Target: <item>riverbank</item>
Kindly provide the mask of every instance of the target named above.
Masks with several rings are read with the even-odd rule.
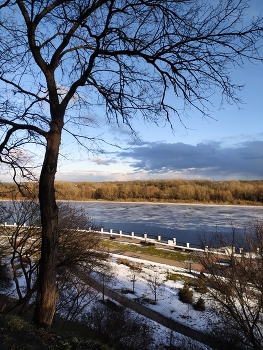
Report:
[[[145,203],[184,204],[229,205],[263,206],[263,180],[247,181],[236,180],[222,181],[195,180],[172,179],[174,180],[156,180],[134,181],[100,182],[67,182],[55,181],[56,196],[58,200],[88,201],[97,200],[120,202]],[[15,193],[18,199],[22,198],[15,184],[9,183],[0,183],[0,196],[4,199],[13,198]],[[37,199],[38,191],[38,183],[24,183],[25,188],[35,195]],[[8,193],[13,193],[9,197]]]
[[[227,207],[253,207],[257,208],[262,206],[263,208],[263,203],[255,204],[231,204],[209,203],[205,203],[195,202],[197,203],[189,202],[169,202],[147,201],[124,201],[96,200],[64,200],[60,199],[56,201],[59,203],[67,202],[72,203],[105,203],[128,204],[132,204],[159,205],[165,205],[186,206],[195,206],[214,207],[218,207],[222,206]],[[2,200],[5,201],[9,201],[7,200]]]

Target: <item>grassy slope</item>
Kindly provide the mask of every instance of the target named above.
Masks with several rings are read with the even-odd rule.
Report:
[[[68,335],[54,331],[45,331],[37,328],[17,316],[9,315],[0,315],[0,346],[1,350],[40,350],[85,350],[111,350],[108,346],[104,345],[99,342],[92,340],[85,340],[73,335]]]
[[[111,350],[108,346],[94,340],[86,339],[82,339],[79,331],[77,335],[72,328],[70,335],[67,331],[67,334],[59,332],[55,328],[50,331],[46,331],[38,329],[28,322],[14,315],[0,315],[0,346],[1,350],[50,350],[97,350]],[[153,246],[143,246],[139,244],[125,244],[120,242],[108,240],[104,242],[112,248],[118,249],[150,255],[178,261],[184,261],[185,259],[189,259],[189,255],[174,251],[171,250],[159,249]],[[167,276],[168,279],[173,279],[175,276]],[[196,258],[193,254],[191,258],[195,259]],[[80,328],[79,324],[76,328]]]
[[[188,253],[177,251],[175,251],[171,249],[163,249],[157,248],[154,246],[144,246],[139,244],[130,244],[124,243],[117,241],[108,241],[107,239],[106,243],[111,249],[115,249],[132,252],[135,253],[140,253],[152,256],[156,256],[162,258],[183,262],[188,260],[192,258],[193,262],[198,261],[198,259],[196,255],[192,253]]]
[[[85,340],[73,335],[67,335],[53,331],[51,332],[37,329],[31,324],[16,316],[8,315],[0,315],[0,349],[3,350],[114,350],[114,349],[96,340]],[[176,350],[180,350],[181,348],[182,347],[166,346],[165,349]]]

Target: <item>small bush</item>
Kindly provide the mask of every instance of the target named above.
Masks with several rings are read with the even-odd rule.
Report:
[[[118,258],[117,260],[117,264],[122,264],[129,267],[133,264],[127,259],[123,258],[122,258]]]
[[[138,263],[131,263],[129,267],[130,267],[131,270],[134,270],[140,272],[138,273],[142,272],[142,264]]]
[[[194,309],[198,311],[205,311],[205,303],[204,299],[200,297],[197,301],[197,302],[193,304]]]
[[[136,293],[132,290],[126,289],[122,289],[121,292],[123,294],[134,294]]]
[[[142,245],[151,246],[155,246],[155,243],[150,241],[142,241],[144,240],[140,241],[141,246]]]
[[[166,280],[169,281],[167,280],[177,281],[179,279],[179,275],[174,273],[168,272],[166,274]]]
[[[117,260],[117,264],[122,264],[129,267],[130,268],[134,270],[138,270],[140,272],[142,269],[142,264],[130,261],[129,259],[122,258],[118,258]]]
[[[193,301],[193,291],[191,290],[190,289],[188,284],[186,283],[185,283],[183,288],[179,290],[178,297],[179,295],[179,300],[183,302],[183,303],[187,303],[191,304]]]
[[[196,288],[196,292],[198,292],[202,294],[203,294],[207,293],[207,289],[206,280],[202,278],[201,278],[197,280]]]

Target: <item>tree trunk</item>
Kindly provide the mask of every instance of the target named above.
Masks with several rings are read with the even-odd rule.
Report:
[[[56,202],[54,184],[58,158],[61,135],[61,129],[58,123],[52,122],[50,130],[47,139],[47,143],[45,157],[40,177],[39,186],[39,195],[42,229],[42,242],[39,275],[39,282],[37,294],[36,303],[33,319],[34,323],[38,326],[44,328],[50,327],[54,316],[58,299],[58,291],[56,283],[56,269],[58,245],[58,208]]]

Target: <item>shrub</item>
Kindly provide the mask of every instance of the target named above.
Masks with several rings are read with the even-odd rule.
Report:
[[[205,303],[204,299],[200,297],[197,301],[197,302],[193,304],[194,309],[198,311],[205,311]]]
[[[129,267],[130,268],[134,270],[136,270],[140,272],[141,272],[142,268],[142,264],[130,261],[129,259],[122,258],[118,258],[117,260],[117,264],[122,264]]]
[[[196,292],[198,292],[202,294],[204,294],[208,291],[207,290],[206,280],[202,278],[201,278],[197,280],[196,288]]]
[[[179,295],[179,300],[183,302],[184,303],[192,303],[193,301],[193,291],[191,290],[190,289],[188,284],[186,283],[184,283],[184,287],[183,288],[179,290],[178,297]]]
[[[175,281],[177,281],[179,278],[178,274],[173,273],[169,272],[167,272],[166,275],[166,281],[170,280]]]
[[[140,241],[141,246],[142,245],[151,246],[155,246],[155,243],[150,241],[142,241],[144,240]]]
[[[117,260],[117,264],[122,264],[126,266],[130,267],[131,263],[132,264],[128,259],[122,258],[118,258]]]

